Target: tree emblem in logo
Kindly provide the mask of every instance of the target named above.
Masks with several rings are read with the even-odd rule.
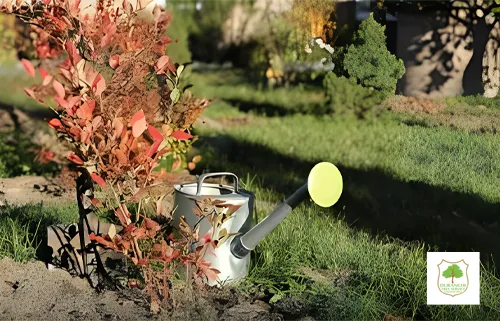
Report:
[[[467,265],[463,259],[461,261],[455,262],[449,262],[443,259],[440,264],[438,264],[439,273],[438,282],[438,287],[441,292],[446,295],[449,295],[453,297],[462,294],[467,290],[469,284],[468,273],[467,275],[468,267],[468,263]]]

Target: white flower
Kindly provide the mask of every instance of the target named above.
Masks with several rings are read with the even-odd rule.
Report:
[[[335,49],[331,46],[327,44],[325,47],[326,50],[331,54],[333,54],[334,50]]]

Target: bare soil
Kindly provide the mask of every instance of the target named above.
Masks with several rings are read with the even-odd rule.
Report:
[[[60,183],[58,180],[45,178],[40,176],[22,176],[20,177],[0,179],[0,205],[10,204],[15,205],[20,205],[32,203],[38,203],[42,202],[47,205],[53,205],[74,202],[76,199],[76,192],[73,187]]]
[[[98,294],[89,285],[86,280],[71,276],[66,271],[58,269],[47,269],[44,263],[38,261],[26,263],[17,263],[9,259],[1,259],[0,265],[0,320],[49,320],[53,321],[64,320],[145,320],[245,320],[263,321],[283,320],[283,316],[272,311],[272,307],[263,301],[252,299],[239,294],[235,290],[225,289],[212,289],[196,292],[173,288],[171,292],[175,308],[156,315],[150,314],[146,295],[139,289],[129,289],[118,292],[112,291],[106,291]]]

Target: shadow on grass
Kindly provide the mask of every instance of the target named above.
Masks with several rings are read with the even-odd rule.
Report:
[[[345,221],[355,227],[365,229],[374,235],[381,233],[407,241],[423,241],[432,246],[437,246],[440,251],[480,251],[484,265],[500,261],[500,228],[497,221],[500,204],[491,204],[476,196],[452,191],[418,182],[401,182],[380,171],[364,171],[345,167],[336,164],[341,172],[344,180],[344,189],[340,200],[333,208],[338,211],[344,208]],[[213,137],[201,137],[197,145],[210,167],[210,171],[232,171],[239,176],[256,175],[263,179],[262,186],[287,195],[292,193],[306,181],[309,172],[316,163],[301,161],[278,153],[260,145],[239,142],[228,136],[217,136]]]
[[[316,104],[312,103],[295,107],[284,108],[282,104],[275,104],[267,102],[263,102],[259,103],[251,100],[248,101],[240,99],[224,99],[224,101],[237,108],[243,112],[248,112],[252,111],[267,117],[281,117],[296,114],[324,115],[324,110],[322,108],[322,104],[318,103]]]
[[[78,209],[76,204],[57,206],[46,206],[41,203],[16,206],[12,205],[0,206],[0,221],[10,218],[20,225],[26,227],[31,236],[35,236],[35,243],[37,247],[36,253],[36,257],[45,262],[49,262],[53,251],[47,245],[47,228],[52,225],[61,224],[67,224],[76,222],[78,218]]]

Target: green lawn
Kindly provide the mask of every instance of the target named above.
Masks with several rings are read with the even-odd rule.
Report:
[[[327,160],[339,166],[345,182],[343,197],[333,210],[320,210],[314,205],[302,206],[288,218],[258,247],[250,279],[253,284],[264,284],[275,291],[278,298],[285,293],[310,293],[311,305],[324,319],[378,319],[385,313],[436,320],[499,318],[495,295],[500,292],[500,281],[493,275],[489,254],[500,255],[497,218],[500,195],[498,184],[500,177],[500,138],[490,133],[479,133],[467,126],[450,126],[450,122],[438,122],[429,114],[419,123],[408,121],[418,119],[419,114],[384,112],[379,118],[366,121],[340,117],[303,115],[299,104],[311,96],[312,106],[322,98],[320,90],[258,90],[234,74],[231,78],[226,71],[209,75],[196,74],[192,77],[194,93],[216,99],[203,116],[231,125],[221,128],[207,123],[197,128],[201,138],[197,146],[205,157],[204,165],[211,170],[230,170],[242,176],[255,175],[267,190],[258,194],[257,198],[272,198],[259,208],[259,219],[263,218],[280,199],[302,185],[314,163]],[[482,281],[482,303],[489,308],[465,307],[427,307],[425,287],[425,245],[448,250],[481,251],[485,266],[482,276],[490,279]],[[323,282],[310,282],[313,278],[305,267],[326,275],[329,282],[344,271],[351,271],[357,281],[346,287],[324,286]],[[500,117],[496,110],[477,111],[474,105],[463,104],[468,99],[442,100],[448,105],[446,113],[455,107],[465,119],[468,115]],[[418,241],[411,244],[381,237],[387,235]],[[260,99],[254,109],[239,103]],[[263,110],[261,100],[268,108]],[[235,123],[226,122],[232,117]],[[270,112],[274,105],[276,113]]]
[[[218,98],[203,115],[224,125],[222,129],[207,122],[196,129],[202,138],[195,145],[205,158],[198,169],[230,170],[242,177],[247,189],[254,191],[258,200],[256,217],[261,220],[285,196],[292,192],[306,180],[308,172],[317,161],[329,161],[339,166],[344,179],[344,191],[339,203],[330,209],[321,209],[308,202],[300,206],[259,245],[254,253],[250,275],[241,286],[244,291],[253,292],[260,288],[276,301],[296,300],[317,319],[336,320],[381,320],[386,313],[417,319],[440,320],[500,320],[500,281],[496,272],[485,258],[481,276],[481,306],[426,306],[426,252],[430,249],[480,250],[485,255],[487,250],[498,257],[500,250],[499,229],[495,223],[500,201],[499,178],[500,141],[497,135],[450,128],[447,124],[441,125],[428,118],[421,125],[407,121],[414,116],[386,112],[378,119],[366,121],[328,116],[301,115],[321,105],[322,93],[319,88],[260,90],[249,85],[242,73],[225,71],[191,74],[195,94]],[[0,246],[1,253],[23,260],[33,257],[33,249],[43,237],[47,225],[75,220],[76,208],[41,209],[35,204],[27,207],[4,207],[0,212],[0,223],[6,236]],[[22,98],[9,96],[8,91],[1,91],[0,101],[23,103]],[[11,91],[18,93],[18,85],[11,83]],[[414,242],[402,242],[403,237]]]

